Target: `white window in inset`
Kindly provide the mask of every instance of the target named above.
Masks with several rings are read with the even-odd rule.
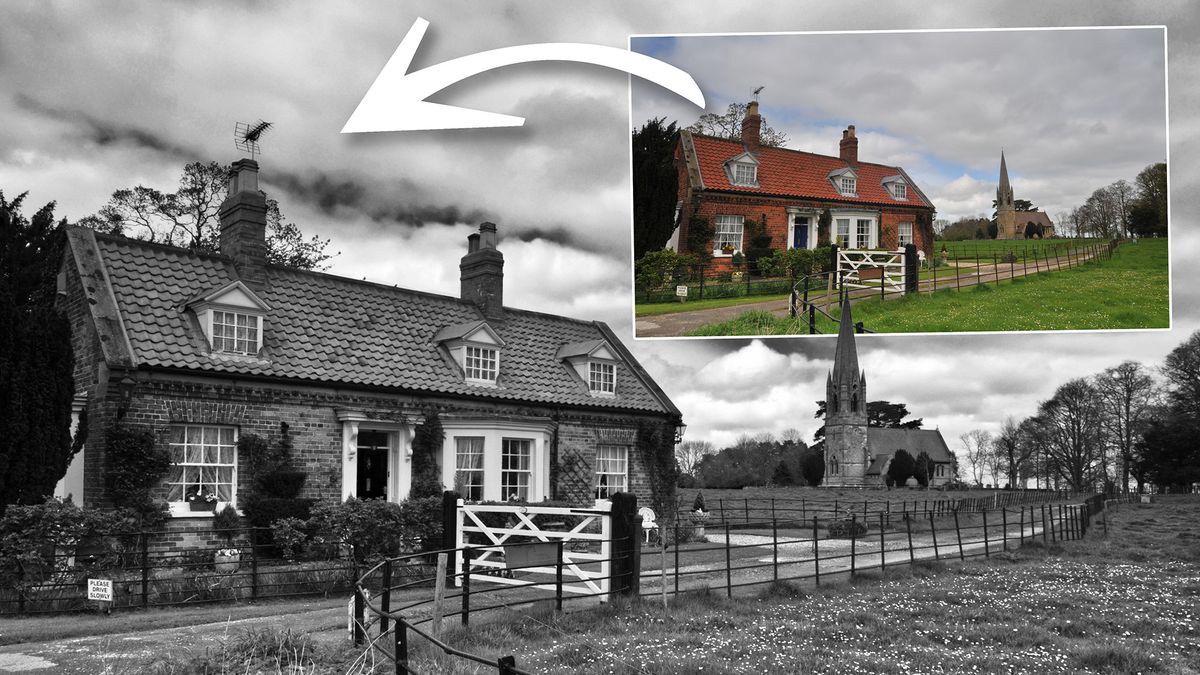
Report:
[[[628,448],[624,446],[600,445],[597,450],[595,495],[597,499],[610,499],[613,493],[628,491]]]
[[[838,246],[842,248],[853,248],[850,244],[850,218],[838,218],[836,221],[836,237]]]
[[[898,224],[898,243],[900,248],[902,248],[908,244],[913,243],[913,224],[909,222],[903,222]]]
[[[456,451],[456,462],[455,487],[465,500],[478,501],[483,500],[484,478],[484,437],[455,437]]]
[[[501,467],[501,492],[503,500],[512,501],[528,501],[530,497],[530,490],[532,470],[532,441],[527,439],[511,439],[505,438],[502,442]]]
[[[714,248],[714,254],[730,255],[742,249],[743,216],[737,215],[717,215],[715,221]]]
[[[254,355],[258,353],[260,346],[260,316],[226,311],[213,310],[211,314],[212,320],[212,351]]]
[[[907,194],[906,189],[906,185],[902,183],[894,183],[892,186],[892,193],[895,198],[902,200],[906,199]]]
[[[866,249],[871,247],[873,221],[870,219],[857,219],[857,227],[856,225],[857,235],[856,248],[862,249]]]
[[[187,503],[195,510],[209,510],[218,503],[236,503],[237,428],[226,426],[178,424],[169,426],[169,451],[173,465],[168,476],[168,502]]]
[[[839,180],[839,191],[844,195],[851,196],[856,194],[856,179],[852,176],[842,176]]]
[[[488,348],[466,346],[465,370],[467,380],[494,382],[498,374],[498,361],[497,350]]]
[[[757,185],[756,165],[738,162],[733,165],[734,181],[734,185],[749,186]]]
[[[599,394],[615,394],[615,364],[599,362],[589,362],[589,388],[591,392]]]

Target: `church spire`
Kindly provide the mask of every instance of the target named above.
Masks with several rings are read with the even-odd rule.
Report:
[[[836,345],[832,378],[834,385],[844,384],[853,385],[858,384],[861,375],[859,367],[855,342],[855,328],[851,315],[850,302],[848,297],[843,296],[841,303],[841,316],[838,336]]]
[[[1004,153],[1002,148],[1000,167],[1000,173],[999,182],[997,190],[997,208],[1004,208],[1013,204],[1013,194],[1008,175]]]

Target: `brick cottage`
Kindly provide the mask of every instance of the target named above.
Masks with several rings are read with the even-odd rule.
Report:
[[[654,452],[670,453],[681,413],[605,324],[506,307],[503,292],[503,264],[495,224],[483,223],[461,260],[461,295],[450,297],[267,264],[265,243],[266,199],[258,187],[258,164],[250,159],[234,163],[227,200],[221,206],[220,253],[209,254],[71,228],[60,276],[60,301],[73,326],[77,414],[87,411],[87,442],[59,489],[89,508],[109,506],[106,436],[117,422],[149,429],[172,454],[174,465],[154,494],[169,503],[174,527],[202,526],[212,514],[191,512],[186,496],[199,490],[215,492],[221,504],[236,505],[252,489],[246,458],[238,456],[237,440],[246,433],[278,438],[281,421],[291,428],[294,464],[308,473],[301,497],[341,500],[351,497],[403,500],[411,488],[414,429],[436,414],[445,438],[436,460],[444,487],[460,486],[469,500],[566,500],[582,504],[624,490],[651,504],[672,489],[656,477]]]
[[[673,248],[701,255],[711,274],[732,271],[732,256],[751,247],[755,231],[770,238],[769,249],[813,248],[836,241],[842,248],[896,250],[911,242],[926,255],[932,254],[934,206],[903,168],[859,161],[856,130],[852,124],[843,132],[838,158],[760,144],[761,117],[757,102],[751,102],[742,123],[740,140],[711,137],[682,130],[676,152],[679,210]]]

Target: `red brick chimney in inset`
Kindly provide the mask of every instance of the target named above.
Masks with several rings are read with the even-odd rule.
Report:
[[[468,252],[460,261],[460,299],[478,306],[487,320],[504,320],[503,301],[503,255],[497,250],[497,232],[495,223],[485,222],[480,225],[479,232],[468,236]]]
[[[752,152],[758,150],[760,146],[760,138],[762,119],[759,113],[757,101],[751,101],[748,105],[746,114],[741,123],[741,139],[747,150]]]
[[[844,161],[852,165],[856,165],[858,161],[858,139],[856,138],[854,125],[849,125],[847,129],[843,131],[843,136],[840,142],[840,158]]]

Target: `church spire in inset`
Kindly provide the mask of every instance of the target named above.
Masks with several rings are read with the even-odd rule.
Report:
[[[999,182],[997,190],[997,208],[1002,209],[1013,205],[1013,191],[1009,180],[1004,153],[1002,148],[1000,167],[1000,173]]]

